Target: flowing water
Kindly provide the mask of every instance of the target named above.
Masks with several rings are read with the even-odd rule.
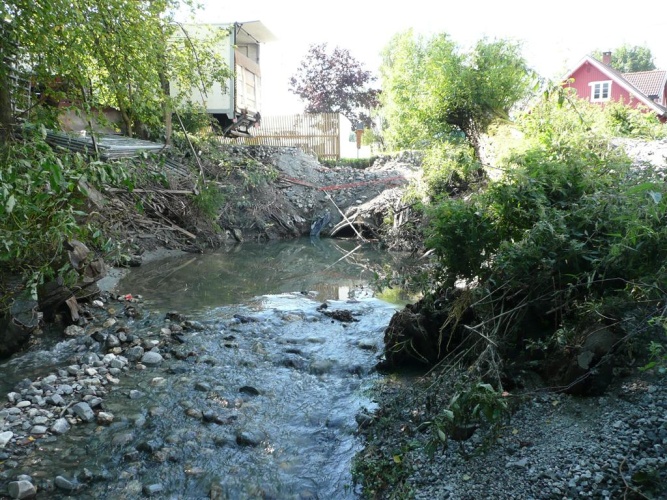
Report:
[[[147,338],[158,337],[160,329],[171,324],[163,318],[168,311],[179,311],[199,327],[179,337],[182,341],[159,366],[126,370],[104,399],[103,409],[116,415],[112,425],[80,424],[61,436],[41,439],[38,452],[13,465],[10,477],[22,472],[47,482],[60,474],[79,487],[67,496],[78,498],[138,498],[152,493],[156,498],[309,498],[336,499],[357,498],[349,466],[354,453],[360,449],[356,417],[373,406],[367,391],[380,376],[373,370],[382,346],[383,331],[399,306],[374,298],[369,286],[377,269],[401,267],[400,258],[352,242],[327,240],[300,240],[268,244],[245,244],[232,251],[183,256],[152,262],[133,271],[118,283],[117,292],[142,296],[148,314],[130,323],[131,329]],[[0,365],[6,392],[20,379],[42,377],[67,361],[82,345],[75,340],[53,343],[44,340],[39,346]],[[38,492],[42,498],[66,497],[61,489]]]

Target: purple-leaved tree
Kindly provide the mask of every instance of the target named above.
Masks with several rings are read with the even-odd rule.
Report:
[[[309,49],[296,71],[289,81],[291,92],[299,96],[306,104],[305,111],[313,113],[338,112],[347,117],[355,128],[360,121],[368,128],[371,124],[370,110],[378,105],[379,90],[370,87],[375,78],[371,72],[363,68],[362,64],[353,57],[347,49],[336,47],[330,53],[326,43],[310,45]]]

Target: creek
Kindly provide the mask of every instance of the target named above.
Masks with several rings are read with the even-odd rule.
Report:
[[[25,454],[13,441],[4,452],[1,492],[22,473],[28,475],[37,487],[37,498],[202,498],[247,499],[253,498],[358,498],[351,476],[351,460],[362,444],[356,434],[359,418],[374,408],[368,389],[382,377],[374,369],[382,348],[383,332],[395,312],[403,306],[377,299],[371,289],[375,270],[401,267],[405,259],[349,240],[302,240],[264,244],[243,244],[231,250],[198,255],[189,254],[147,263],[125,275],[116,286],[116,293],[142,297],[140,314],[127,316],[113,327],[130,337],[141,338],[147,353],[152,345],[164,358],[154,365],[132,359],[114,372],[96,411],[114,415],[111,422],[80,422],[61,435],[29,436],[29,425],[10,427],[15,435],[25,430]],[[77,379],[72,385],[94,372],[85,364],[71,365],[99,347],[98,343],[77,338],[65,340],[59,332],[45,332],[34,347],[0,364],[3,395],[55,373]],[[122,308],[109,301],[106,310]],[[33,397],[33,415],[40,414]],[[71,417],[69,408],[57,409]],[[0,418],[10,419],[7,408]]]

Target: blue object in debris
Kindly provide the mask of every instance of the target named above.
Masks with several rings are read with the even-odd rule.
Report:
[[[311,227],[310,236],[313,237],[318,237],[322,229],[330,222],[331,218],[330,212],[326,211],[324,214],[319,217],[312,223]]]

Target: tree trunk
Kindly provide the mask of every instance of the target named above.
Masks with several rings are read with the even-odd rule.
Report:
[[[165,124],[165,145],[170,145],[171,141],[172,129],[172,111],[170,97],[170,92],[169,83],[164,72],[160,69],[160,80],[162,89],[164,94],[163,97],[163,108]]]
[[[13,122],[13,116],[11,106],[11,90],[12,88],[10,78],[12,70],[11,62],[13,59],[14,52],[12,44],[12,27],[10,23],[5,23],[7,24],[5,33],[0,41],[0,144],[4,143],[9,137],[11,133]]]
[[[11,107],[11,94],[8,74],[2,69],[0,69],[0,144],[4,144],[10,135],[13,119]]]

